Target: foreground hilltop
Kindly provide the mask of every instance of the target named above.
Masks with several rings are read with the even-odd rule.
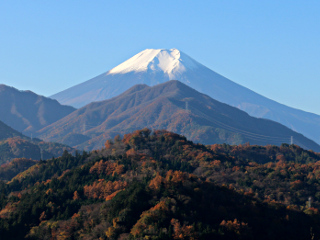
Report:
[[[78,108],[82,107],[92,102],[108,99],[117,96],[137,84],[145,84],[152,86],[172,80],[178,80],[200,92],[206,94],[214,99],[238,108],[248,113],[252,116],[274,120],[304,135],[320,144],[320,116],[289,107],[262,96],[255,92],[228,79],[206,67],[178,49],[146,49],[112,69],[96,77],[53,95],[51,97],[63,104],[71,105]]]
[[[217,145],[207,146],[192,143],[182,136],[169,132],[144,129],[125,135],[123,139],[116,137],[113,141],[108,140],[103,149],[73,156],[65,152],[61,157],[36,164],[6,184],[0,182],[0,234],[5,239],[100,239],[283,239],[318,239],[320,235],[318,224],[320,220],[319,209],[320,205],[319,190],[319,154],[304,150],[294,145],[271,146],[263,147],[246,145],[240,146]],[[265,158],[264,162],[258,163],[254,160],[258,156]],[[312,202],[307,200],[312,196]]]
[[[112,138],[118,134],[123,134],[146,127],[153,129],[164,129],[184,135],[193,141],[208,144],[218,143],[239,144],[248,142],[252,144],[265,145],[269,144],[276,145],[283,143],[290,143],[292,138],[294,143],[308,149],[320,152],[320,146],[302,135],[278,123],[264,119],[257,119],[238,109],[217,101],[205,95],[178,81],[173,80],[151,87],[144,85],[136,85],[120,95],[109,100],[91,103],[77,110],[60,120],[38,132],[39,136],[47,141],[57,141],[77,148],[90,150],[101,148],[106,138]]]

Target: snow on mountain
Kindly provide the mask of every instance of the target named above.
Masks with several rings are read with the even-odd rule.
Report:
[[[50,97],[58,100],[61,103],[77,107],[81,107],[91,102],[103,100],[117,96],[134,85],[143,83],[151,86],[171,80],[179,80],[187,84],[190,83],[187,72],[199,72],[207,68],[197,62],[187,55],[176,49],[164,50],[166,49],[146,49],[114,68],[90,80],[75,86],[56,94]]]
[[[79,84],[56,94],[51,97],[66,105],[71,105],[78,108],[95,101],[99,101],[112,98],[122,93],[131,87],[137,84],[146,84],[151,86],[171,80],[178,80],[203,93],[217,100],[239,108],[253,116],[270,119],[281,123],[315,141],[320,144],[320,116],[285,106],[256,93],[222,76],[194,60],[190,57],[177,49],[146,49],[111,70],[85,82]]]
[[[200,64],[195,61],[188,56],[176,49],[165,50],[161,49],[146,49],[114,68],[109,71],[108,74],[122,74],[130,72],[141,72],[150,70],[155,71],[161,71],[169,75],[170,78],[174,78],[176,73],[182,73],[186,71],[186,69],[192,69],[197,68]]]

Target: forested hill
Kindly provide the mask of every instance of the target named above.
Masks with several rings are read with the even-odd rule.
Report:
[[[21,172],[22,172],[26,170],[32,166],[38,163],[38,161],[24,158],[15,158],[10,162],[3,164],[0,167],[0,180],[2,180],[6,181],[10,180],[15,176]]]
[[[105,147],[98,151],[78,153],[74,156],[65,151],[61,157],[46,161],[42,161],[16,176],[7,184],[0,182],[0,236],[7,239],[189,239],[319,239],[320,175],[319,155],[311,151],[306,151],[295,145],[269,146],[261,148],[247,145],[234,147],[225,144],[208,146],[192,143],[182,136],[169,132],[144,129],[125,135],[121,140],[119,136],[106,142]],[[254,159],[258,156],[265,156],[264,160]],[[236,151],[241,152],[241,158],[237,157]],[[266,161],[270,151],[272,158]]]
[[[35,138],[32,139],[24,135],[8,126],[0,121],[0,165],[7,163],[11,161],[16,158],[24,158],[36,160],[44,159],[48,159],[54,157],[61,156],[64,150],[73,151],[73,149],[65,145],[59,143],[55,143],[45,142],[39,139]]]

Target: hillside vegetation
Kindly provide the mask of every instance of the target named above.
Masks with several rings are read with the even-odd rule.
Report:
[[[73,149],[65,145],[59,143],[45,142],[39,139],[35,138],[32,139],[24,135],[8,126],[0,121],[0,165],[7,163],[11,161],[16,158],[23,158],[36,160],[45,159],[61,156],[64,150],[73,151]]]
[[[0,235],[5,239],[187,239],[319,239],[320,173],[319,154],[306,150],[294,145],[269,146],[263,147],[247,145],[231,146],[225,144],[207,146],[192,143],[182,136],[165,131],[153,131],[144,129],[125,135],[121,140],[119,136],[105,142],[105,148],[96,151],[79,153],[72,155],[65,151],[61,157],[40,162],[16,176],[9,183],[0,182]]]
[[[32,166],[38,163],[38,161],[24,158],[16,158],[10,162],[3,164],[0,167],[0,180],[8,181],[21,172],[23,172]]]

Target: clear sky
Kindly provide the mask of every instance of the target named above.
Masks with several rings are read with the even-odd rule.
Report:
[[[46,1],[34,0],[30,1],[0,0],[0,83],[12,86],[21,90],[31,90],[46,97],[107,71],[146,48],[177,48],[211,69],[238,83],[267,97],[293,107],[320,114],[320,0],[298,1],[269,1],[221,0],[193,1],[189,0],[135,1],[107,1],[91,0]]]

